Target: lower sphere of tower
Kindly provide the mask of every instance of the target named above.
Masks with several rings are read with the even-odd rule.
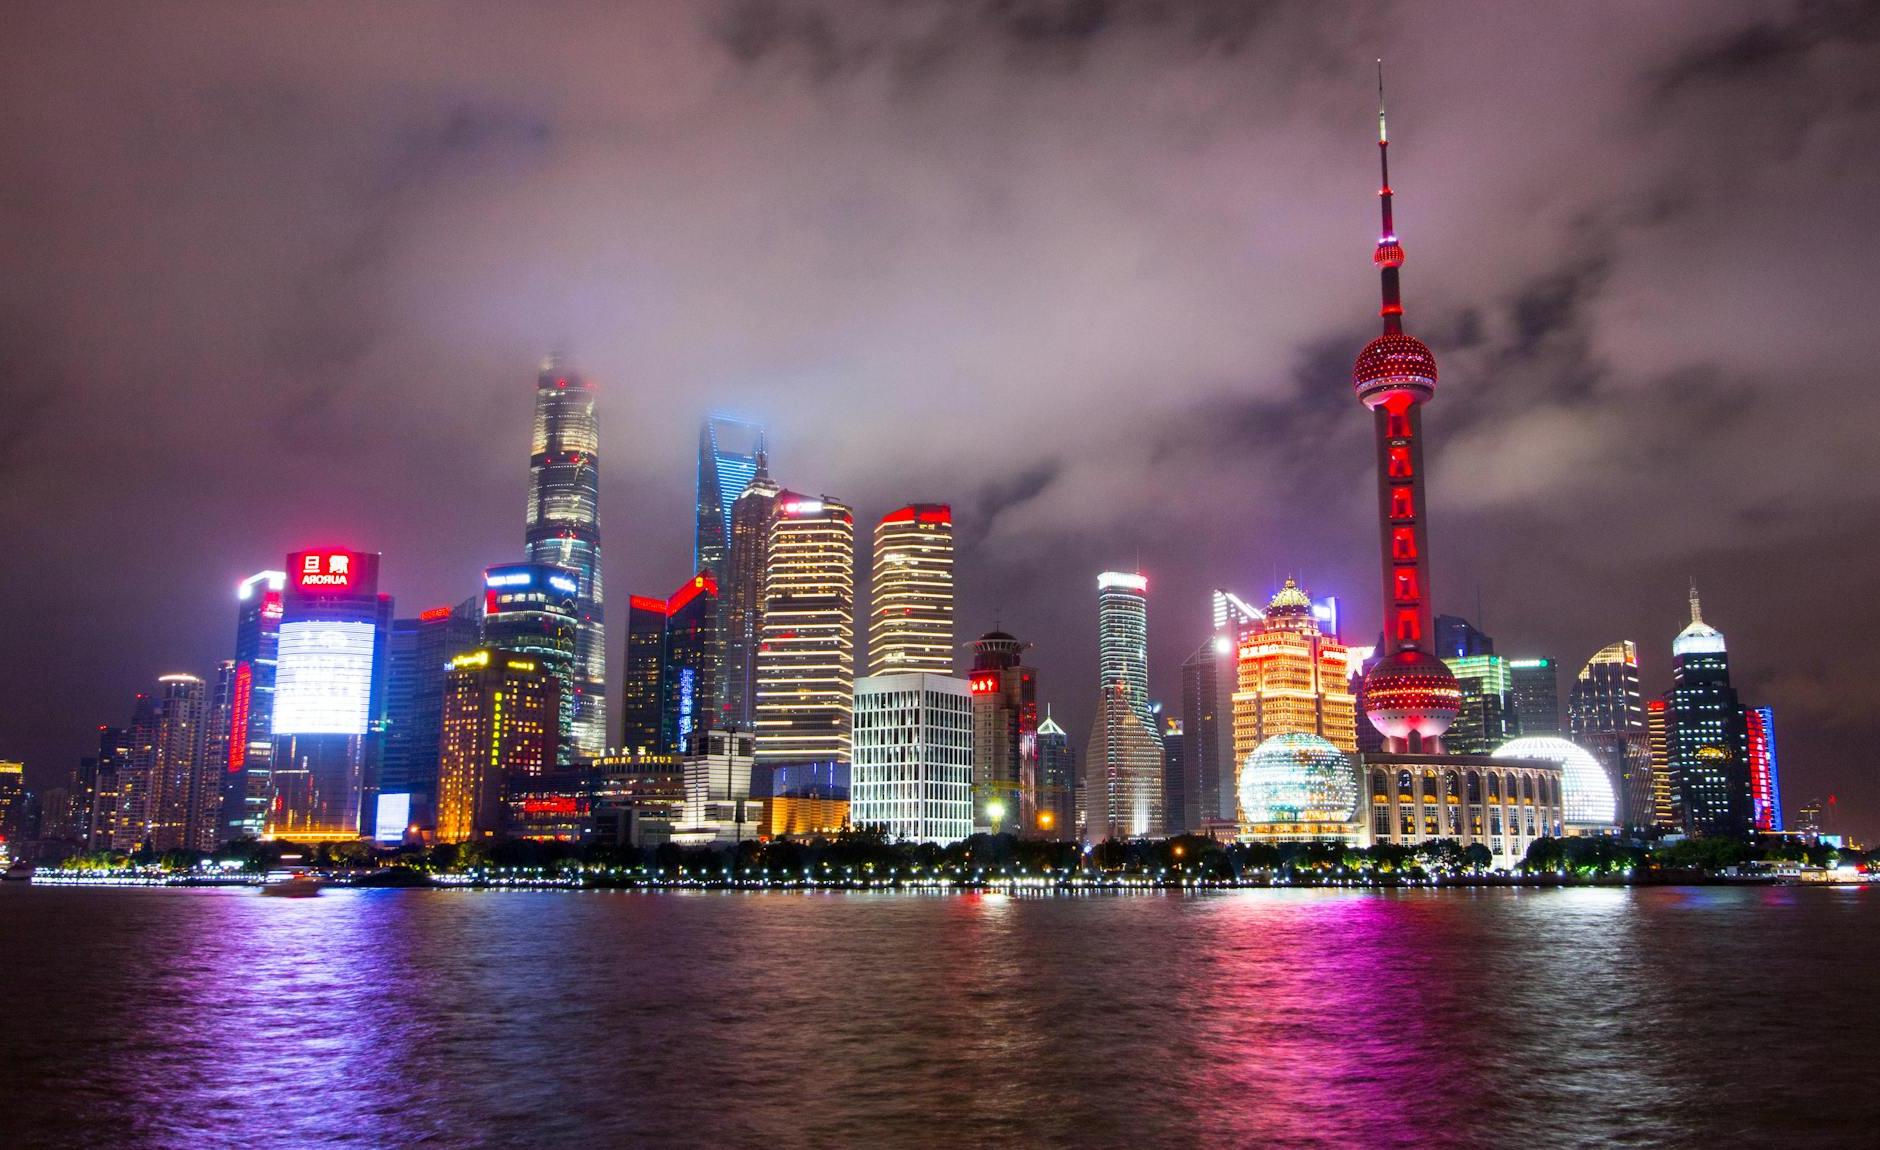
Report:
[[[1437,369],[1433,354],[1421,340],[1403,333],[1389,333],[1372,340],[1359,355],[1354,365],[1354,386],[1361,401],[1372,409],[1400,395],[1414,402],[1424,402],[1433,395],[1437,380]]]
[[[1414,732],[1425,740],[1441,737],[1446,732],[1461,709],[1461,689],[1450,668],[1435,656],[1412,649],[1403,649],[1386,656],[1365,674],[1361,687],[1363,706],[1372,725],[1388,738],[1406,739]]]

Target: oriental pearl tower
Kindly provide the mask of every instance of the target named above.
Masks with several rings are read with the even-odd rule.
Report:
[[[1361,698],[1368,719],[1385,738],[1387,752],[1442,753],[1442,737],[1460,710],[1461,692],[1452,671],[1430,651],[1433,644],[1420,409],[1433,395],[1438,374],[1433,355],[1424,343],[1403,331],[1400,273],[1405,254],[1394,232],[1381,66],[1378,62],[1381,233],[1372,259],[1382,278],[1382,334],[1364,348],[1353,367],[1357,398],[1373,413],[1377,459],[1384,612],[1384,656],[1364,675]]]

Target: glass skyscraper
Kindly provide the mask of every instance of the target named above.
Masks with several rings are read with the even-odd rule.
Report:
[[[579,626],[579,573],[572,569],[536,563],[493,566],[486,570],[480,636],[484,646],[532,658],[558,682],[557,752],[559,765],[569,765],[575,756],[572,740],[576,719],[574,702]]]
[[[780,487],[769,478],[764,454],[759,452],[755,475],[732,506],[731,537],[726,577],[719,579],[723,628],[723,663],[719,682],[721,725],[750,731],[755,713],[756,655],[763,629],[764,585],[768,540]]]
[[[1691,622],[1673,642],[1674,678],[1667,715],[1669,765],[1676,782],[1682,824],[1686,833],[1742,835],[1753,827],[1748,737],[1744,712],[1732,685],[1724,635],[1703,622],[1695,588],[1691,592]]]
[[[269,773],[273,750],[272,734],[277,657],[286,575],[284,571],[261,571],[243,580],[237,589],[238,612],[226,761],[218,765],[222,768],[222,830],[228,838],[258,837],[263,833],[271,788]]]
[[[527,561],[573,570],[579,585],[574,600],[577,616],[573,675],[572,733],[575,757],[594,758],[605,753],[609,730],[605,692],[606,666],[602,568],[598,519],[598,435],[593,384],[552,357],[544,363],[537,382],[530,465],[530,486],[526,521]]]
[[[1138,573],[1110,571],[1098,575],[1099,611],[1099,664],[1100,686],[1106,697],[1118,683],[1124,687],[1127,704],[1136,715],[1142,727],[1154,737],[1156,722],[1148,692],[1146,602],[1146,578]]]
[[[722,585],[727,576],[726,563],[731,550],[733,536],[732,513],[734,503],[758,473],[765,447],[763,430],[760,425],[724,416],[711,416],[701,428],[696,493],[695,571],[708,569]]]
[[[1569,694],[1568,719],[1572,742],[1594,754],[1608,773],[1618,804],[1618,821],[1625,829],[1642,832],[1653,826],[1652,770],[1636,644],[1622,639],[1599,650],[1580,670]]]

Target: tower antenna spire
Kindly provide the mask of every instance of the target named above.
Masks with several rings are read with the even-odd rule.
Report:
[[[1383,331],[1387,334],[1402,333],[1402,305],[1398,270],[1404,261],[1404,253],[1395,233],[1393,217],[1393,195],[1388,174],[1388,143],[1382,62],[1380,57],[1377,62],[1378,90],[1378,115],[1380,170],[1380,199],[1381,219],[1380,234],[1374,254],[1374,263],[1381,273]]]

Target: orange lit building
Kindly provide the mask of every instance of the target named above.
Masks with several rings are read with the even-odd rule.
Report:
[[[1246,631],[1240,643],[1233,720],[1234,762],[1238,768],[1262,742],[1281,734],[1311,734],[1323,737],[1343,752],[1356,751],[1356,702],[1350,687],[1347,647],[1321,631],[1307,593],[1290,577],[1269,603],[1264,620]]]
[[[505,779],[510,776],[539,776],[554,769],[559,740],[560,690],[556,676],[536,661],[486,647],[453,658],[445,689],[441,736],[436,840],[447,843],[498,837],[503,831]]]

